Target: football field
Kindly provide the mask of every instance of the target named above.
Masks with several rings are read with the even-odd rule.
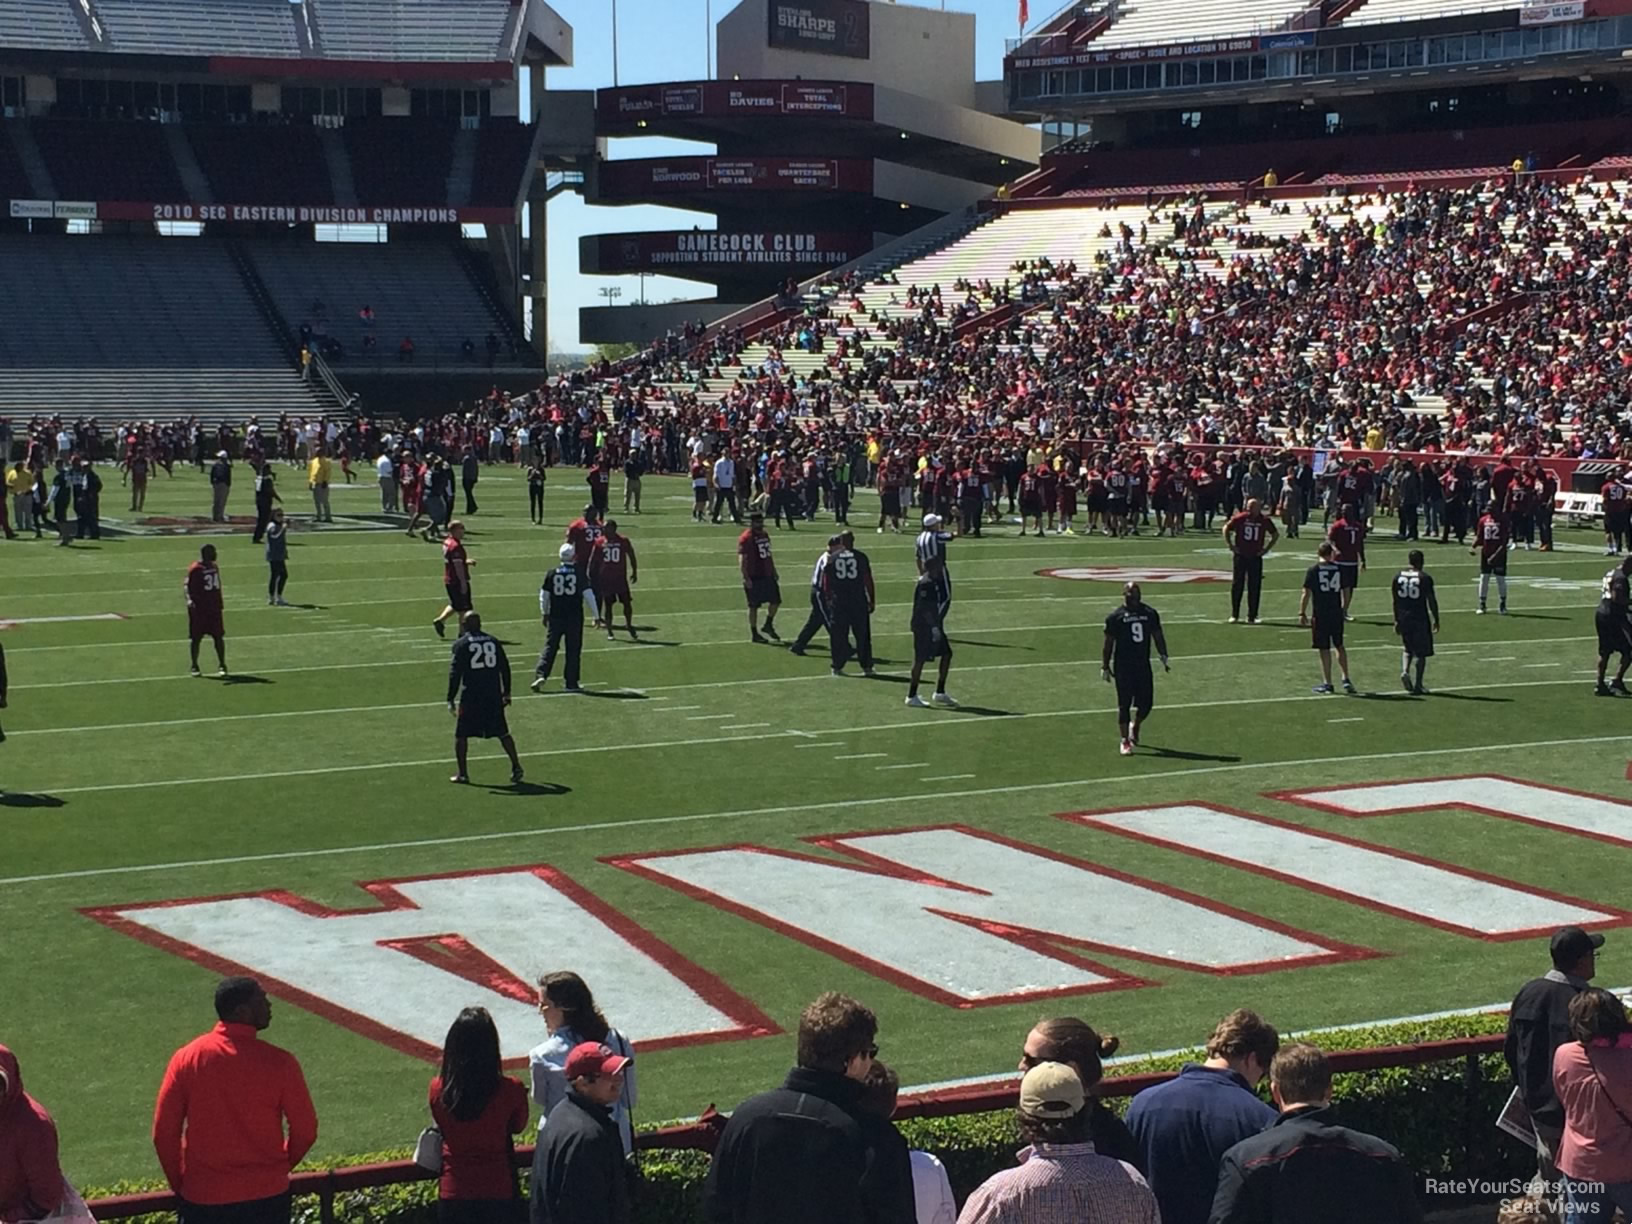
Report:
[[[1510,616],[1475,616],[1477,564],[1462,548],[1424,544],[1445,615],[1424,698],[1401,692],[1387,583],[1405,556],[1381,518],[1348,632],[1357,696],[1315,696],[1316,660],[1296,622],[1298,589],[1318,541],[1318,520],[1270,555],[1262,626],[1227,625],[1229,558],[1217,536],[1015,539],[1013,526],[950,544],[954,709],[906,708],[913,534],[874,535],[867,493],[852,514],[878,581],[877,678],[829,676],[824,635],[804,658],[748,640],[732,527],[693,524],[684,480],[648,478],[643,515],[614,513],[639,550],[635,643],[585,629],[584,696],[526,691],[541,640],[536,591],[584,492],[576,469],[553,470],[545,528],[527,522],[524,484],[508,470],[485,471],[468,537],[477,610],[507,648],[516,682],[509,718],[528,776],[515,788],[497,743],[472,743],[472,787],[450,786],[452,722],[444,703],[449,647],[429,627],[442,602],[439,549],[381,523],[373,480],[334,490],[335,526],[311,529],[303,480],[279,467],[294,524],[287,609],[266,606],[266,565],[246,526],[209,538],[181,530],[209,505],[204,478],[190,470],[154,480],[144,522],[130,517],[110,469],[103,510],[120,527],[95,545],[1,543],[0,635],[11,677],[0,757],[0,1038],[21,1056],[29,1089],[57,1115],[69,1176],[96,1185],[158,1175],[146,1137],[153,1095],[171,1049],[208,1025],[213,980],[239,970],[275,983],[272,1039],[301,1057],[321,1116],[320,1160],[408,1144],[425,1120],[425,1085],[447,1024],[464,1004],[492,1008],[513,1059],[545,1036],[527,992],[540,971],[577,969],[639,1049],[642,1124],[728,1107],[785,1071],[800,1006],[824,988],[856,994],[879,1013],[881,1054],[910,1086],[1005,1072],[1040,1014],[1078,1013],[1137,1053],[1194,1043],[1231,1007],[1254,1006],[1285,1032],[1490,1004],[1545,967],[1545,934],[1562,924],[1620,927],[1632,850],[1632,704],[1591,695],[1602,536],[1561,527],[1558,552],[1514,555]],[[1173,659],[1136,755],[1118,755],[1114,694],[1098,675],[1103,622],[1131,570],[1162,617]],[[188,677],[181,578],[205,537],[221,549],[231,679]],[[806,618],[809,569],[831,527],[771,532],[786,604],[776,627],[790,641]]]

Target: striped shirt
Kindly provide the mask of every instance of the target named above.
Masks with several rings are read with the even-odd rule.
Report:
[[[1073,1144],[1039,1144],[1021,1151],[1019,1167],[994,1174],[971,1194],[958,1218],[958,1224],[1161,1224],[1155,1198],[1142,1176],[1127,1163],[1097,1155],[1091,1142]]]
[[[829,562],[830,554],[824,551],[815,562],[811,579],[811,584],[814,589],[820,590],[822,586],[822,578]]]

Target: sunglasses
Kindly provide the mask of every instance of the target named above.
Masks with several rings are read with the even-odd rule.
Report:
[[[879,1047],[875,1044],[871,1044],[861,1052],[868,1058],[876,1060],[879,1053]]]

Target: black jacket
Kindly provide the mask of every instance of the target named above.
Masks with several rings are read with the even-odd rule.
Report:
[[[860,1224],[871,1219],[894,1219],[869,1208],[863,1185],[869,1162],[868,1137],[853,1113],[861,1086],[838,1073],[794,1067],[781,1088],[752,1097],[737,1108],[721,1134],[703,1191],[703,1219],[710,1224]]]
[[[530,1198],[530,1224],[627,1224],[631,1217],[626,1166],[620,1133],[608,1110],[572,1092],[551,1113],[540,1134],[533,1161]]]
[[[1553,1057],[1558,1047],[1571,1039],[1567,1010],[1578,989],[1568,982],[1541,977],[1526,983],[1514,999],[1510,1011],[1504,1054],[1515,1085],[1533,1121],[1556,1128],[1564,1125],[1564,1111],[1555,1094],[1552,1077]]]
[[[1125,1162],[1145,1173],[1143,1152],[1123,1120],[1096,1098],[1090,1098],[1090,1138],[1097,1154]]]
[[[1234,1145],[1223,1154],[1210,1224],[1415,1224],[1424,1218],[1413,1189],[1413,1177],[1396,1149],[1376,1137],[1334,1124],[1328,1109],[1303,1107],[1282,1114],[1271,1127]]]
[[[859,1119],[868,1148],[867,1168],[862,1179],[862,1194],[869,1220],[877,1224],[917,1224],[912,1170],[908,1142],[888,1119],[862,1114]]]

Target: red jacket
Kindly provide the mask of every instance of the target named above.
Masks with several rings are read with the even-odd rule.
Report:
[[[441,1077],[431,1079],[428,1093],[431,1113],[443,1137],[443,1165],[439,1187],[440,1199],[481,1200],[513,1199],[517,1194],[517,1183],[511,1159],[512,1136],[526,1128],[530,1111],[527,1090],[518,1081],[502,1076],[497,1089],[478,1118],[459,1121],[441,1103]]]
[[[17,1221],[41,1219],[59,1207],[64,1191],[64,1179],[58,1163],[58,1140],[56,1127],[48,1112],[24,1092],[18,1061],[12,1051],[0,1045],[0,1073],[4,1078],[0,1093],[0,1220],[10,1224]]]
[[[292,1054],[261,1040],[251,1025],[221,1022],[180,1049],[170,1059],[156,1102],[152,1132],[153,1143],[170,1187],[185,1201],[205,1206],[274,1197],[288,1191],[289,1171],[308,1153],[317,1136],[317,1119],[299,1064]]]

